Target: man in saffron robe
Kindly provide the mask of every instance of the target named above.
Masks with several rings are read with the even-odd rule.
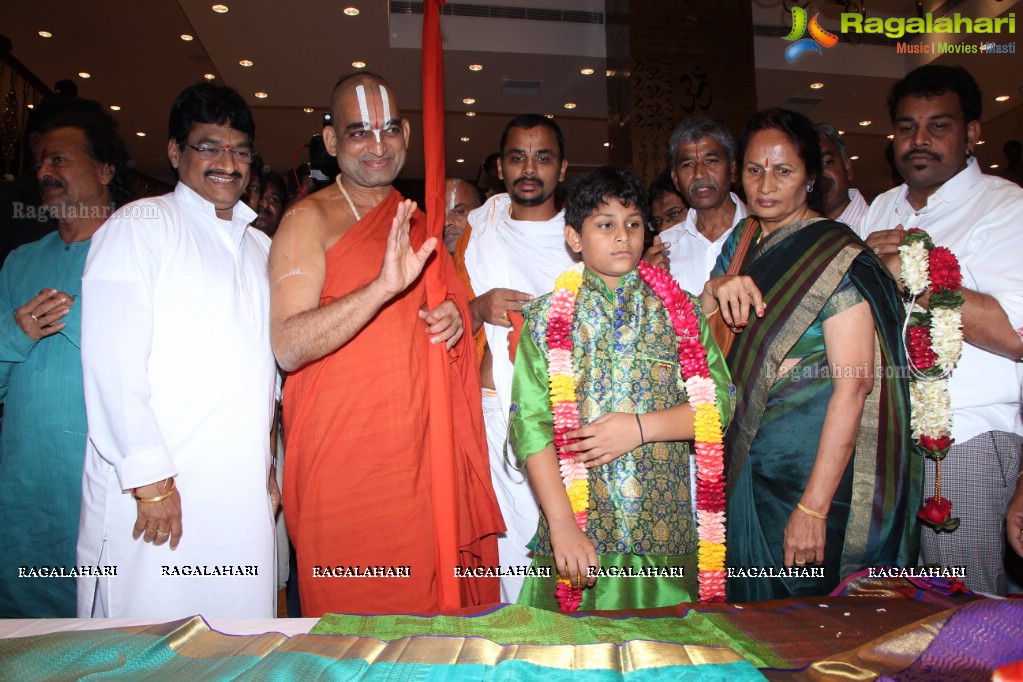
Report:
[[[272,343],[280,366],[291,374],[284,390],[284,428],[289,462],[284,474],[288,530],[296,550],[303,616],[327,613],[436,613],[452,600],[440,594],[445,576],[439,574],[444,534],[456,536],[459,566],[491,566],[497,563],[496,534],[504,529],[490,480],[479,397],[479,378],[471,337],[462,333],[469,320],[466,296],[447,252],[426,236],[425,217],[391,187],[406,158],[409,124],[401,118],[393,91],[379,75],[361,73],[340,79],[332,94],[332,125],[324,129],[324,141],[342,171],[334,184],[297,203],[286,215],[274,240],[270,258]],[[450,452],[432,452],[429,443],[432,392],[427,367],[431,344],[446,344],[454,443]],[[458,584],[460,606],[498,601],[497,579],[463,578]],[[458,493],[452,500],[432,493],[431,466],[441,458],[453,458]],[[428,310],[424,269],[439,268],[449,289],[446,301]],[[407,567],[408,577],[336,577],[391,567]]]

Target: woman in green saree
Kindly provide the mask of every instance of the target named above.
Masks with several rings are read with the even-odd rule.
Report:
[[[741,177],[752,216],[734,229],[702,294],[705,309],[741,331],[727,359],[737,391],[736,413],[726,438],[728,599],[732,602],[827,594],[848,574],[870,566],[915,565],[919,528],[914,517],[922,496],[922,459],[912,452],[904,353],[900,340],[900,307],[897,285],[877,258],[847,226],[822,218],[817,211],[823,196],[820,148],[811,121],[799,114],[779,108],[756,113],[742,132]],[[739,275],[725,276],[744,230],[755,231]]]

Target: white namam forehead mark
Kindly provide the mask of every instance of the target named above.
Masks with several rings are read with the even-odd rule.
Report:
[[[364,85],[361,84],[356,86],[356,93],[359,106],[361,119],[364,124],[374,135],[377,143],[380,143],[380,135],[384,126],[386,126],[392,119],[389,98],[386,88],[382,85],[378,84],[379,91],[382,103],[382,117],[375,120],[370,117],[369,104]],[[371,127],[379,120],[378,127]]]

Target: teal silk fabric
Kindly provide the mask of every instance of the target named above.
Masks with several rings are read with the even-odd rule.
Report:
[[[58,289],[78,299],[89,241],[65,244],[55,232],[12,253],[0,271],[0,396],[5,404],[0,437],[0,617],[74,617],[76,613],[76,580],[72,578],[18,578],[19,567],[71,567],[75,565],[86,436],[87,431],[80,356],[81,300],[74,300],[62,331],[33,342],[14,322],[14,312],[45,289]]]
[[[598,588],[584,592],[583,609],[639,608],[674,604],[694,596],[696,539],[690,495],[691,461],[687,442],[649,443],[601,467],[591,469],[588,533],[604,566],[685,565],[687,576],[681,589],[659,591],[625,584],[657,579],[638,578],[598,580]],[[579,373],[576,384],[581,424],[586,425],[607,412],[640,414],[674,407],[688,400],[678,366],[677,338],[662,302],[633,270],[620,279],[618,288],[612,292],[602,280],[586,270],[577,299],[573,330],[573,358]],[[526,325],[517,350],[512,396],[513,408],[509,430],[518,455],[524,458],[542,450],[554,441],[546,355],[546,326],[551,295],[536,298],[525,310]],[[700,312],[701,339],[708,349],[708,360],[726,425],[732,409],[731,385],[725,362]],[[548,578],[529,578],[520,602],[549,607],[557,573]],[[541,514],[534,566],[551,565],[550,529]],[[698,312],[699,300],[691,297]]]
[[[822,326],[823,320],[865,299],[871,307],[876,329],[874,389],[865,406],[854,455],[841,480],[828,513],[823,577],[732,577],[728,583],[728,600],[738,602],[827,594],[848,574],[870,566],[915,564],[919,527],[914,516],[922,495],[922,462],[911,446],[904,356],[899,337],[900,306],[895,282],[862,242],[845,226],[825,220],[790,226],[770,235],[753,252],[742,273],[752,277],[764,295],[767,313],[763,319],[754,319],[734,347],[728,361],[736,380],[738,397],[735,422],[725,441],[728,461],[727,565],[733,569],[783,568],[783,532],[802,495],[816,458],[826,411],[832,394],[832,381],[824,347]],[[737,228],[726,242],[714,273],[726,271],[742,230]],[[800,362],[779,379],[778,366],[784,358],[801,358]]]

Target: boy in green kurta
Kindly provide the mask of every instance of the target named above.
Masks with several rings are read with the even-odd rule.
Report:
[[[580,531],[562,480],[554,440],[547,334],[553,293],[538,298],[525,308],[525,325],[515,360],[510,436],[516,452],[524,459],[530,482],[542,510],[532,569],[518,603],[557,610],[554,593],[558,575],[584,587],[580,610],[631,609],[672,605],[697,600],[697,536],[691,499],[689,441],[694,437],[693,420],[679,366],[679,341],[663,301],[639,275],[646,210],[643,186],[634,174],[606,167],[579,179],[569,191],[565,202],[567,244],[582,257],[584,268],[571,323],[571,353],[580,428],[565,435],[579,441],[566,447],[588,468],[589,491],[587,531]],[[729,373],[695,297],[691,296],[723,420],[730,418],[732,403]]]

